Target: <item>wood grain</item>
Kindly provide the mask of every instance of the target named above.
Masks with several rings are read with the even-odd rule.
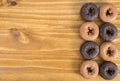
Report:
[[[16,6],[12,6],[7,3],[6,4],[6,0],[1,0],[0,13],[0,80],[3,81],[81,81],[88,81],[82,77],[79,73],[79,69],[80,65],[83,60],[79,53],[79,49],[81,45],[84,41],[79,35],[79,28],[82,23],[85,22],[80,16],[79,12],[82,5],[87,2],[93,2],[100,6],[105,3],[108,2],[112,3],[117,7],[118,11],[118,15],[117,19],[113,22],[112,23],[116,25],[119,32],[120,30],[119,24],[120,20],[120,0],[16,0],[17,4]],[[113,42],[117,45],[119,50],[120,50],[120,32],[118,36]],[[118,66],[120,69],[120,52],[118,58],[114,61]],[[94,79],[91,80],[93,81],[105,81],[99,76],[98,76]],[[103,60],[98,57],[94,59],[92,59],[99,63],[103,62],[101,61]],[[99,25],[102,23],[98,18],[94,21]],[[119,81],[120,79],[120,75],[119,75],[112,81]],[[102,41],[99,38],[95,40],[100,45]]]

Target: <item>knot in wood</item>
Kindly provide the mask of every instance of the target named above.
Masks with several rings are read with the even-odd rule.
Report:
[[[16,37],[18,41],[24,44],[28,44],[30,41],[30,40],[26,31],[22,29],[13,28],[12,27],[11,32],[15,39]]]

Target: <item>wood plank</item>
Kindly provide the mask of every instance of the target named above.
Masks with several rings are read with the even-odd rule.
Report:
[[[0,80],[3,81],[78,81],[83,80],[81,81],[85,81],[88,79],[84,79],[79,73],[79,68],[81,64],[84,60],[83,59],[80,55],[79,51],[81,44],[85,41],[80,37],[79,32],[79,28],[81,24],[85,22],[80,16],[80,9],[83,4],[87,2],[93,2],[100,6],[104,3],[108,2],[113,4],[117,7],[118,11],[118,15],[117,19],[113,22],[117,27],[118,31],[120,31],[119,23],[120,21],[120,0],[66,0],[16,0],[17,4],[16,6],[11,6],[7,4],[5,0],[3,0],[4,2],[1,0],[0,3],[1,4],[0,9],[0,76],[1,74]],[[117,45],[119,50],[120,50],[120,33],[119,33],[117,38],[113,42]],[[118,66],[120,69],[120,52],[118,58],[114,61]],[[93,81],[105,81],[99,76],[98,76],[94,79],[91,80]],[[100,64],[102,60],[99,56],[96,58],[92,60],[94,60]],[[102,25],[100,19],[96,19],[95,21],[98,25]],[[120,79],[120,74],[118,74],[118,76],[113,80],[111,81],[119,81]],[[102,42],[99,37],[98,39],[94,40],[100,45]]]

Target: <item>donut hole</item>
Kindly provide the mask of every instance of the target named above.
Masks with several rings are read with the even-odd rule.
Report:
[[[89,48],[87,51],[87,52],[89,55],[94,53],[95,49],[96,48]]]
[[[94,33],[94,29],[89,27],[88,28],[88,33],[87,31],[88,35],[93,35]]]
[[[106,16],[109,16],[107,17],[112,16],[113,12],[110,8],[106,11]]]
[[[91,67],[87,67],[87,70],[88,74],[92,74],[93,73],[93,69]]]
[[[111,29],[107,29],[106,32],[107,35],[112,36],[114,35],[114,31]]]
[[[94,8],[92,7],[91,6],[88,10],[88,14],[86,14],[92,16],[94,12]]]
[[[110,68],[109,67],[107,71],[106,69],[107,74],[110,76],[112,76],[115,72],[116,71]]]
[[[113,52],[115,51],[111,50],[111,47],[108,47],[107,54],[110,58],[111,57],[113,56]]]

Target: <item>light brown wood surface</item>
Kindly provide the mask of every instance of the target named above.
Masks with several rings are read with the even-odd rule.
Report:
[[[7,4],[5,0],[1,0],[0,13],[0,81],[105,81],[99,76],[98,76],[94,79],[88,80],[83,78],[79,73],[79,68],[81,64],[82,61],[83,63],[83,58],[81,57],[79,52],[80,46],[84,41],[79,35],[79,31],[80,25],[84,22],[85,22],[80,16],[80,9],[83,4],[87,2],[93,2],[100,6],[105,3],[107,2],[112,3],[116,6],[118,11],[118,15],[117,19],[113,22],[112,23],[116,25],[119,32],[120,30],[120,0],[18,0],[16,6],[11,6]],[[117,45],[119,50],[120,50],[120,32],[118,36],[113,42]],[[120,69],[120,51],[119,54],[118,58],[114,61],[118,66]],[[92,59],[99,63],[103,62],[101,61],[103,60],[98,57],[94,59]],[[111,81],[119,81],[120,79],[120,74],[118,74],[118,76],[113,80]],[[102,23],[98,18],[94,21],[99,25]],[[97,44],[101,44],[102,40],[96,39]]]

